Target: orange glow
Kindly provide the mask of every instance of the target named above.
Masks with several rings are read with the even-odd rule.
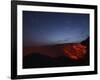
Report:
[[[63,51],[64,49],[64,54],[68,57],[73,60],[78,60],[83,59],[87,51],[86,48],[86,46],[79,43],[72,43],[74,44],[69,44],[64,46]]]

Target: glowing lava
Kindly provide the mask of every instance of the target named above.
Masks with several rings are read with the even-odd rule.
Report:
[[[79,43],[72,43],[74,44],[69,44],[65,45],[63,49],[64,51],[65,56],[66,56],[73,60],[78,60],[83,59],[86,54],[87,50],[86,51],[86,46]]]

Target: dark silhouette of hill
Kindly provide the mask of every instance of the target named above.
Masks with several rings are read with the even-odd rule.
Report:
[[[88,47],[89,43],[89,36],[88,38],[80,43],[87,45]]]
[[[53,58],[43,55],[41,55],[37,53],[36,54],[34,53],[30,55],[29,55],[23,59],[23,68],[37,68],[50,67],[57,67],[70,66],[81,66],[88,65],[89,64],[87,60],[88,59],[86,59],[79,61],[74,61],[69,59],[64,56],[59,57],[57,58]]]

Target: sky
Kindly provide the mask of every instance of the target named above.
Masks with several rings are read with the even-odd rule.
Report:
[[[23,40],[24,46],[41,45],[46,45],[51,44],[49,45],[55,44],[72,43],[80,42],[86,39],[89,35],[89,14],[69,13],[62,13],[48,12],[44,12],[28,11],[23,11]]]

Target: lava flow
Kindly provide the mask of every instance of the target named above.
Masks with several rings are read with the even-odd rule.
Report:
[[[65,45],[64,46],[63,48],[64,52],[65,56],[66,56],[73,60],[79,60],[84,58],[86,54],[87,50],[86,49],[87,47],[86,46],[81,44],[82,43],[73,43]]]

